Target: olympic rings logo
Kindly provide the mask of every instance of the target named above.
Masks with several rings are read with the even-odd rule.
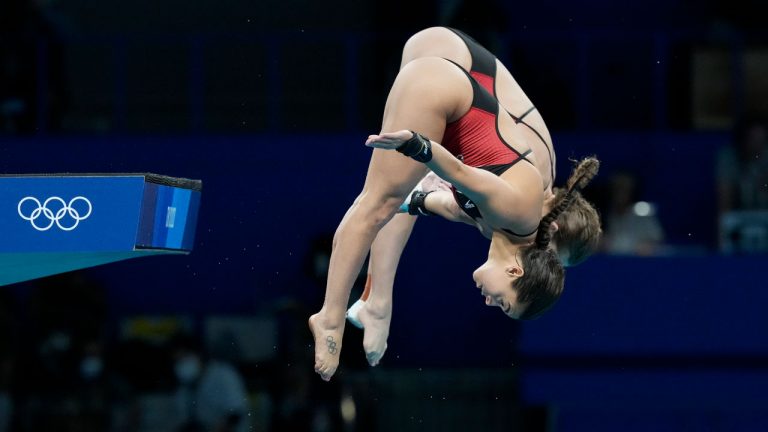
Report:
[[[38,231],[46,231],[52,228],[55,223],[62,231],[72,231],[78,226],[79,222],[88,218],[92,212],[92,204],[88,199],[82,196],[77,196],[71,199],[68,203],[62,198],[55,196],[48,198],[42,203],[35,197],[27,196],[19,201],[17,208],[19,216],[23,219],[30,221],[32,227]],[[22,206],[28,201],[32,202],[37,207],[28,212],[22,211]],[[87,205],[87,210],[82,216],[78,209],[84,210]],[[81,200],[84,204],[79,205],[75,208],[75,203],[80,202]],[[43,223],[36,222],[42,217]],[[52,208],[48,206],[53,203]],[[26,206],[28,211],[30,206]],[[44,223],[47,219],[47,225]]]
[[[338,353],[337,345],[332,336],[327,336],[326,340],[329,352],[329,353],[334,354]]]

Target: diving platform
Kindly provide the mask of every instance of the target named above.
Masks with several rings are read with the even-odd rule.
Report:
[[[69,271],[140,257],[168,254],[189,254],[193,248],[201,196],[202,181],[178,178],[149,173],[130,174],[46,174],[0,175],[0,285],[6,285]]]

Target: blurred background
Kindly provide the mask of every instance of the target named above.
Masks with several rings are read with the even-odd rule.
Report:
[[[652,0],[634,4],[603,0],[522,2],[442,0],[424,1],[162,1],[3,0],[0,4],[0,173],[102,172],[150,172],[204,180],[203,197],[194,252],[190,256],[146,258],[99,267],[0,288],[0,431],[589,431],[768,431],[768,286],[764,279],[768,242],[768,35],[766,3],[755,0]],[[323,383],[312,371],[313,353],[306,318],[321,306],[332,233],[361,187],[370,153],[362,141],[379,130],[385,98],[398,69],[402,45],[412,33],[433,25],[452,25],[476,37],[506,64],[548,122],[559,158],[558,179],[564,182],[571,167],[568,160],[596,153],[604,165],[586,195],[600,208],[606,236],[601,253],[567,272],[566,290],[559,304],[541,320],[519,324],[487,309],[473,286],[470,272],[486,258],[486,241],[470,228],[436,220],[420,220],[399,269],[389,348],[379,368],[366,367],[360,331],[348,325],[340,370],[331,383]]]

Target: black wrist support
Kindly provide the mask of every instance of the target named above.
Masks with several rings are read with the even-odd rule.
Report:
[[[433,216],[433,213],[426,209],[425,204],[425,200],[427,196],[431,192],[414,191],[411,196],[410,202],[408,206],[408,212],[410,215]]]
[[[425,163],[430,161],[432,157],[431,143],[429,139],[411,130],[413,137],[401,145],[396,150],[406,156],[410,157],[419,162]]]

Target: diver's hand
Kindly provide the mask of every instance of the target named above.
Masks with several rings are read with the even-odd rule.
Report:
[[[398,148],[413,137],[413,132],[406,130],[402,130],[397,132],[384,133],[377,135],[369,135],[369,136],[365,143],[366,146],[374,148],[389,149],[393,150]]]

